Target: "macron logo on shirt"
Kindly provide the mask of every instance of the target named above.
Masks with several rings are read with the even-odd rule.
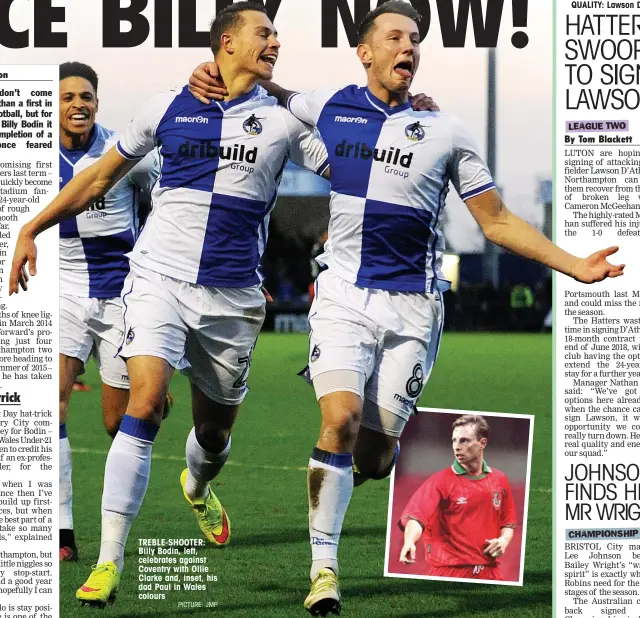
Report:
[[[193,117],[183,116],[178,116],[174,119],[176,123],[191,123],[204,124],[208,124],[209,119],[202,116]]]
[[[360,117],[356,117],[342,116],[337,115],[335,118],[335,122],[348,123],[367,124],[368,120],[364,118]]]

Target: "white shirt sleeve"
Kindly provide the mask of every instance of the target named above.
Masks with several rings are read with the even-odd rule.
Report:
[[[449,163],[449,170],[451,181],[461,198],[465,200],[495,188],[495,184],[486,164],[480,154],[475,141],[466,127],[459,119],[451,117],[452,129],[452,153]]]
[[[152,189],[155,184],[160,173],[160,167],[158,151],[155,149],[149,153],[138,163],[134,166],[127,176],[130,183],[137,187],[141,190],[143,198],[148,201],[150,197]]]
[[[283,109],[287,129],[289,144],[289,157],[291,161],[300,166],[308,169],[320,175],[329,167],[328,154],[324,143],[321,139],[317,130],[309,126],[304,124],[290,113]]]
[[[291,113],[301,121],[312,126],[316,126],[323,108],[338,90],[318,90],[306,93],[295,93],[287,100],[287,107]]]
[[[117,144],[118,151],[125,159],[140,159],[150,152],[157,146],[156,131],[159,124],[171,103],[179,91],[172,91],[155,95],[139,110],[123,133]]]

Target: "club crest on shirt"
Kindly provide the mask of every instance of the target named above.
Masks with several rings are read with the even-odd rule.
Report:
[[[263,129],[262,125],[260,122],[261,119],[256,117],[254,113],[244,121],[242,127],[245,132],[251,136],[255,136],[260,135]]]
[[[126,336],[126,345],[128,345],[132,343],[135,337],[135,332],[134,334],[133,328],[129,328],[129,329]]]
[[[499,490],[494,490],[493,495],[493,505],[496,510],[500,508],[501,504],[502,492]]]
[[[320,349],[318,345],[314,345],[313,349],[310,356],[310,361],[313,362],[317,360],[320,356]]]
[[[415,142],[420,141],[425,138],[425,132],[422,126],[418,120],[416,122],[409,125],[405,128],[405,134],[408,139]]]

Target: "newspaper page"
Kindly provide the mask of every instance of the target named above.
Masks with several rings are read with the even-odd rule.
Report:
[[[633,264],[640,234],[640,207],[638,201],[640,173],[640,136],[637,123],[640,94],[638,89],[640,5],[626,2],[574,2],[557,4],[556,177],[556,239],[572,253],[586,253],[594,245],[620,247],[614,259],[629,263],[629,272],[621,279],[586,288],[566,278],[556,278],[556,422],[555,426],[556,480],[555,525],[556,574],[555,585],[558,616],[638,615],[640,575],[639,474],[637,451],[640,435],[640,399],[638,394],[640,350],[640,280]]]
[[[41,210],[57,193],[58,94],[56,66],[24,65],[0,70],[0,281],[0,324],[2,388],[0,394],[0,565],[0,613],[4,616],[54,617],[58,615],[58,564],[54,546],[57,516],[57,469],[58,459],[55,396],[58,378],[58,304],[58,272],[56,259],[41,262],[40,275],[44,284],[39,295],[25,296],[14,302],[8,295],[12,247],[21,224]],[[56,232],[43,235],[41,250],[55,257],[58,243]]]
[[[554,17],[557,25],[556,242],[579,257],[613,244],[631,265],[634,197],[633,108],[635,59],[606,39],[635,42],[632,16],[593,32],[564,20],[622,11],[590,3],[452,0],[392,2],[398,24],[379,23],[359,40],[358,26],[381,3],[370,0],[261,0],[266,15],[247,36],[246,21],[227,23],[212,43],[251,77],[219,85],[221,101],[203,104],[184,88],[197,66],[212,59],[211,22],[232,0],[0,0],[0,473],[0,618],[73,618],[100,607],[113,616],[287,616],[338,613],[349,616],[547,616],[556,615],[616,613],[619,589],[632,596],[634,503],[634,428],[633,275],[591,286],[556,277],[556,369],[555,584],[552,580],[552,352],[549,268],[492,247],[470,211],[469,201],[497,188],[510,211],[551,238]],[[322,417],[312,388],[295,374],[330,361],[330,349],[309,344],[309,307],[328,276],[314,260],[339,240],[359,253],[370,231],[373,251],[390,251],[380,263],[366,252],[356,260],[384,283],[371,286],[370,294],[431,304],[399,306],[385,336],[401,335],[405,318],[430,316],[417,358],[388,363],[390,415],[382,423],[404,423],[415,403],[424,411],[410,419],[398,449],[398,428],[360,430],[373,447],[325,447],[319,438]],[[402,537],[397,521],[423,478],[415,467],[424,459],[429,473],[459,464],[450,430],[455,418],[483,411],[492,431],[479,480],[505,479],[488,493],[490,515],[504,514],[498,540],[472,519],[481,558],[433,581],[426,573],[428,542],[412,568],[400,560]],[[289,91],[307,93],[274,123],[275,106],[252,109],[257,71]],[[364,220],[341,236],[332,217],[339,182],[355,184],[349,209]],[[227,282],[258,255],[265,295],[243,297]],[[370,88],[372,65],[378,68],[374,83],[409,82],[417,115],[400,99],[376,96]],[[301,121],[316,128],[331,161],[330,186],[320,145],[299,152],[291,135]],[[419,287],[389,287],[385,258],[420,275]],[[240,305],[249,316],[235,332],[216,322],[204,339],[189,339],[207,319],[236,315]],[[315,461],[354,485],[328,506],[323,491],[330,487]],[[165,313],[167,293],[185,303],[195,288],[192,322]],[[352,97],[324,126],[320,111],[337,92]],[[198,250],[214,264],[216,284],[200,284]],[[156,364],[135,382],[127,350]],[[233,350],[232,398],[219,372],[228,350]],[[369,475],[358,477],[357,456],[380,450]],[[391,470],[398,461],[397,504],[389,508]],[[316,498],[327,524],[309,528]],[[611,85],[601,85],[600,63],[613,64]],[[607,109],[586,106],[614,87]],[[213,308],[203,291],[226,289]],[[611,538],[569,536],[602,528]],[[31,257],[20,271],[12,262],[13,254]],[[604,45],[585,59],[579,45]],[[467,496],[458,496],[455,508],[465,517]],[[358,334],[352,350],[373,349]],[[376,401],[372,383],[358,401]],[[145,346],[161,332],[164,348]],[[161,254],[164,267],[150,266],[149,257]],[[454,166],[452,186],[440,163]],[[149,242],[166,213],[168,226]],[[189,173],[170,170],[178,158]],[[360,316],[378,316],[368,304]],[[359,372],[371,380],[374,365]],[[206,464],[206,478],[192,475]]]

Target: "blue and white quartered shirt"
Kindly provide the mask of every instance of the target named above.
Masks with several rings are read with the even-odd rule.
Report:
[[[362,287],[395,291],[430,292],[447,289],[449,283],[440,272],[445,245],[442,221],[444,205],[450,179],[463,201],[495,187],[490,174],[466,128],[458,119],[439,112],[421,112],[412,110],[410,104],[390,107],[375,97],[366,87],[349,86],[340,90],[328,90],[292,95],[287,107],[300,120],[317,128],[327,148],[331,172],[331,187],[329,239],[318,261],[347,281]]]
[[[156,158],[150,155],[145,161],[137,166],[102,198],[81,214],[60,223],[60,293],[69,295],[94,298],[114,298],[120,295],[124,280],[129,271],[129,262],[126,255],[133,247],[138,234],[138,210],[141,193],[149,195],[159,172]],[[94,163],[116,144],[115,133],[95,123],[91,137],[85,148],[69,151],[60,144],[60,190],[64,187],[73,177]]]
[[[237,99],[205,105],[196,100],[185,86],[153,97],[133,120],[118,143],[118,150],[125,158],[138,158],[159,145],[161,174],[152,196],[154,208],[130,257],[134,264],[185,282],[218,287],[250,287],[261,283],[259,264],[267,239],[269,216],[275,203],[276,193],[287,159],[321,174],[327,167],[327,151],[315,131],[304,125],[259,87]]]

